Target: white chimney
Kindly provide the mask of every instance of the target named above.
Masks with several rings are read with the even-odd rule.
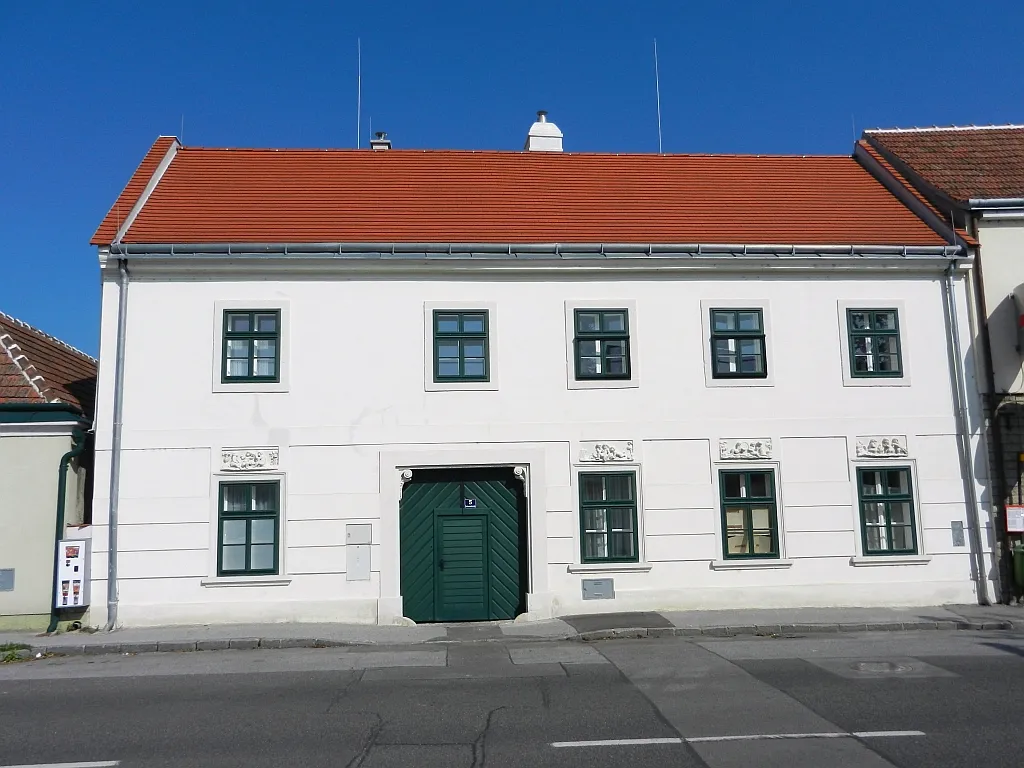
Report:
[[[562,152],[562,144],[563,134],[555,124],[547,121],[547,112],[542,110],[537,112],[537,121],[533,123],[529,131],[525,145],[524,150],[529,151]]]

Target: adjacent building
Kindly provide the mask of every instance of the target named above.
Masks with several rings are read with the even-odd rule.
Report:
[[[84,610],[74,610],[73,597],[69,601],[70,612],[53,613],[56,541],[65,538],[87,538],[91,533],[89,508],[91,500],[90,474],[92,462],[90,431],[96,380],[96,360],[53,337],[0,312],[0,535],[0,628],[41,630],[51,626],[51,620],[81,620]]]
[[[170,136],[158,139],[95,234],[103,277],[91,622],[111,626],[196,622],[307,621],[416,622],[550,617],[585,612],[645,609],[936,604],[974,601],[992,593],[989,520],[979,501],[988,480],[971,463],[963,414],[980,414],[968,323],[968,290],[974,265],[963,239],[941,222],[925,222],[853,157],[563,154],[561,132],[541,115],[521,152],[403,151],[381,138],[370,150],[260,150],[186,147]]]
[[[1024,336],[1024,126],[1018,125],[872,130],[864,133],[859,150],[867,155],[874,155],[936,214],[959,230],[974,255],[974,289],[971,302],[975,359],[982,374],[976,379],[986,403],[988,455],[992,481],[986,495],[994,499],[995,528],[1003,567],[1003,599],[1020,589],[1009,576],[1009,545],[1024,533]],[[975,458],[979,468],[985,458],[983,453]]]

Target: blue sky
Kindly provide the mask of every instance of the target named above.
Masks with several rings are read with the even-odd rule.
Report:
[[[356,40],[361,37],[363,56],[363,146],[373,125],[401,147],[520,149],[536,109],[546,109],[564,132],[568,151],[658,151],[652,40],[658,38],[665,152],[772,153],[850,153],[855,131],[878,126],[1024,122],[1024,2],[991,2],[972,7],[944,0],[781,2],[528,1],[336,2],[17,3],[0,1],[0,227],[7,251],[0,283],[0,308],[95,355],[98,350],[99,272],[90,236],[156,135],[184,133],[185,144],[220,146],[352,147],[356,140]]]

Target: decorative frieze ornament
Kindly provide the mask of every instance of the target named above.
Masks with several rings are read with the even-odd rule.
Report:
[[[860,458],[896,458],[908,456],[907,441],[906,436],[872,436],[870,437],[859,437],[856,441],[856,456]]]
[[[278,447],[255,447],[251,448],[228,448],[222,449],[221,460],[221,469],[228,471],[249,471],[272,470],[278,469],[280,464],[280,452]]]
[[[596,462],[601,463],[623,461],[634,461],[633,441],[615,441],[603,442],[595,441],[580,443],[579,462]]]
[[[735,440],[719,440],[720,460],[762,460],[772,458],[773,447],[771,439],[765,438],[763,439]]]

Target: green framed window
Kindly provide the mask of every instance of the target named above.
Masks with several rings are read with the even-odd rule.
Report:
[[[711,335],[712,377],[721,379],[767,378],[766,344],[762,309],[711,309],[710,325]]]
[[[630,379],[630,347],[628,309],[575,309],[574,314],[575,336],[574,341],[575,375],[577,380],[608,379]]]
[[[849,339],[851,374],[854,377],[873,377],[898,378],[903,376],[903,372],[898,313],[897,309],[847,309],[847,323]]]
[[[433,368],[435,382],[450,381],[489,381],[489,372],[488,314],[486,310],[461,311],[433,310],[434,355]]]
[[[637,562],[639,558],[636,489],[635,472],[601,473],[588,473],[579,473],[580,518],[581,530],[581,563],[619,562]]]
[[[278,382],[280,377],[281,314],[278,310],[225,310],[223,320],[222,361],[222,383],[237,382]]]
[[[729,471],[721,470],[719,475],[722,521],[724,536],[723,554],[726,559],[757,558],[778,558],[780,554],[774,470],[757,470]]]
[[[863,554],[868,555],[917,554],[917,543],[914,516],[914,504],[911,472],[909,467],[864,467],[857,469],[858,493],[862,530]]]
[[[280,484],[277,480],[256,482],[221,482],[219,488],[218,562],[218,576],[247,575],[276,575],[279,571],[280,517]]]

